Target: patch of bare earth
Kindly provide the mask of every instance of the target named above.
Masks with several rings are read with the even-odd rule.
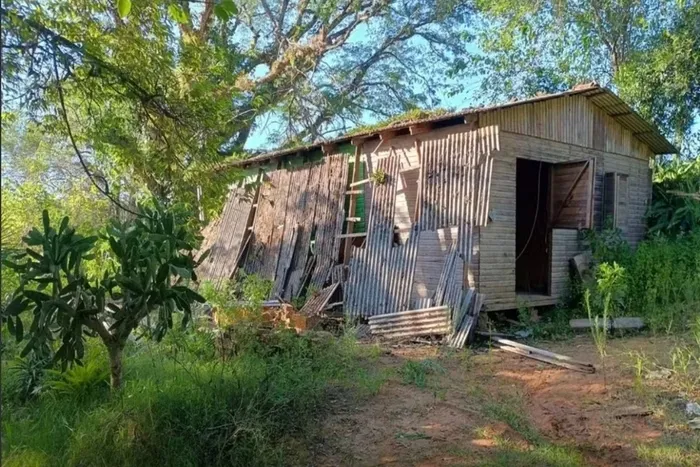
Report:
[[[358,400],[347,394],[339,397],[320,428],[321,439],[314,450],[314,464],[323,466],[348,465],[413,465],[417,466],[478,465],[490,462],[502,449],[504,439],[513,447],[532,450],[533,433],[544,442],[573,449],[584,459],[585,465],[644,465],[637,457],[636,445],[656,441],[664,434],[664,422],[661,415],[617,417],[621,413],[643,403],[636,394],[629,356],[629,350],[642,350],[648,355],[665,352],[668,343],[642,338],[612,340],[605,370],[591,374],[578,373],[500,351],[494,351],[470,356],[466,353],[445,353],[436,347],[410,347],[388,348],[375,364],[390,376],[377,395]],[[446,371],[428,376],[428,383],[422,388],[403,381],[398,371],[407,360],[421,360],[434,358]],[[565,343],[540,346],[601,366],[591,339],[581,337]],[[504,417],[495,416],[487,409],[520,401],[507,409],[529,421],[530,435]]]

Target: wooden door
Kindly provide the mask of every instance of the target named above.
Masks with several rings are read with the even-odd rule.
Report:
[[[581,161],[554,164],[552,168],[551,184],[550,223],[550,228],[562,228],[577,229],[592,228],[593,220],[593,207],[595,172],[595,158]]]

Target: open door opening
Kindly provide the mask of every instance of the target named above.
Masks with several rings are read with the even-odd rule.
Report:
[[[551,215],[550,190],[552,165],[546,162],[523,159],[517,159],[516,166],[516,292],[545,295],[549,293],[550,272],[549,247],[550,249],[549,220]]]

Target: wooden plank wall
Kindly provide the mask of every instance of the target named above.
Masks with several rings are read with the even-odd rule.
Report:
[[[321,289],[329,277],[332,268],[339,260],[340,240],[336,237],[341,234],[345,214],[344,205],[348,166],[346,155],[336,154],[324,158],[320,163],[304,165],[292,169],[282,168],[270,172],[261,188],[256,212],[252,227],[252,238],[244,266],[245,271],[273,281],[272,297],[281,296],[288,299],[299,294],[305,277],[304,273],[310,271],[310,281],[317,289]],[[310,248],[312,237],[314,242],[314,262],[310,264]]]
[[[651,193],[651,173],[648,159],[615,154],[511,132],[500,131],[501,150],[495,155],[491,191],[491,222],[480,230],[479,241],[480,253],[479,292],[486,294],[486,306],[489,310],[517,308],[515,288],[515,197],[516,157],[553,163],[594,158],[596,162],[594,205],[594,224],[600,228],[602,221],[602,197],[604,172],[613,171],[628,174],[628,211],[623,232],[625,237],[634,247],[645,235],[644,216]],[[561,268],[561,265],[552,264],[552,269]],[[560,298],[553,295],[553,299]]]
[[[398,184],[400,163],[399,157],[383,157],[373,167],[384,172],[386,176],[383,184],[371,184],[372,193],[367,224],[367,234],[363,247],[353,247],[352,257],[349,262],[348,280],[344,288],[344,302],[345,312],[351,316],[370,316],[399,311],[400,305],[395,302],[396,296],[389,293],[392,276],[405,276],[397,267],[398,251],[404,252],[411,243],[412,234],[403,246],[394,246],[394,210],[396,203],[396,193]],[[407,259],[409,271],[415,261],[403,254],[399,256]]]
[[[316,213],[314,219],[315,236],[314,249],[315,265],[311,278],[311,285],[317,289],[321,289],[328,280],[333,266],[338,263],[340,252],[340,241],[338,237],[342,232],[345,215],[344,201],[348,177],[348,165],[347,156],[342,153],[325,158],[323,164],[327,171],[320,179],[317,200]],[[295,189],[300,190],[303,185],[297,185]]]
[[[630,131],[623,127],[605,112],[588,101],[587,97],[580,95],[574,95],[516,106],[504,109],[485,112],[479,116],[480,126],[498,125],[502,131],[527,135],[617,154],[648,160],[653,155],[646,145],[634,137]]]
[[[248,232],[253,201],[258,191],[247,194],[243,188],[234,187],[230,189],[222,215],[204,232],[205,238],[201,250],[211,249],[207,259],[198,267],[197,272],[201,280],[213,280],[217,285],[227,279],[233,274]]]
[[[551,274],[551,295],[557,297],[562,297],[566,294],[569,283],[570,267],[570,259],[582,251],[582,247],[579,240],[579,231],[572,229],[552,229],[552,246],[551,259],[552,263]]]

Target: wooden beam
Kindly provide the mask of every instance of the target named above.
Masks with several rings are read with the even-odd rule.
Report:
[[[337,145],[333,143],[328,143],[330,144],[322,144],[321,147],[322,151],[324,155],[330,155],[336,152],[337,148]]]
[[[629,115],[633,113],[634,112],[629,111],[625,111],[625,112],[614,113],[612,114],[608,114],[608,116],[613,118],[621,116]]]
[[[560,360],[537,353],[533,353],[523,349],[502,344],[496,344],[496,346],[502,350],[520,355],[525,357],[544,362],[572,370],[584,373],[595,373],[595,368],[592,366],[586,366],[579,364],[575,364]]]
[[[397,130],[386,130],[379,132],[379,134],[381,142],[384,142],[389,141],[393,139],[397,136],[398,132]]]
[[[421,122],[423,123],[418,123],[414,125],[409,125],[409,131],[410,135],[416,135],[432,131],[433,127],[433,122]]]
[[[351,139],[350,142],[352,145],[359,149],[361,149],[362,145],[371,137],[368,136],[364,136],[360,137],[356,137]]]
[[[561,214],[563,210],[568,204],[572,195],[574,190],[578,184],[586,170],[591,164],[589,159],[584,165],[577,175],[574,181],[568,191],[557,211],[555,215],[552,219],[551,225],[553,226],[556,222]]]
[[[346,195],[359,195],[363,193],[363,190],[348,190],[347,192],[346,190]]]
[[[357,238],[364,237],[368,234],[365,232],[363,233],[349,233],[337,235],[336,238],[340,239],[349,238]]]
[[[468,114],[464,116],[464,123],[469,126],[470,130],[478,128],[479,124],[479,118],[478,113],[473,113],[475,114]]]
[[[349,187],[354,187],[363,185],[371,181],[371,179],[367,178],[369,179],[365,179],[351,183],[350,182]]]
[[[353,222],[351,223],[357,222],[361,222],[362,218],[360,217],[347,217],[346,220],[348,222]]]

